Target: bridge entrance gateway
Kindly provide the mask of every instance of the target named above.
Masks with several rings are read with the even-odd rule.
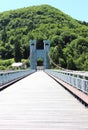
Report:
[[[49,69],[50,68],[50,64],[48,55],[50,48],[50,41],[48,40],[30,40],[30,68],[33,69],[37,69],[38,66],[44,67],[41,69]]]

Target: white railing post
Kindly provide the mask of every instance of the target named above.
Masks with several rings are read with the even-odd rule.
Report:
[[[34,70],[22,70],[20,71],[16,71],[2,72],[0,74],[0,86],[5,84],[11,81],[25,76],[34,72],[36,71]]]
[[[82,76],[82,73],[81,75],[76,73],[72,73],[67,71],[59,71],[61,70],[57,71],[49,70],[47,71],[46,69],[47,73],[48,73],[52,75],[57,77],[65,82],[66,82],[74,87],[75,87],[80,90],[84,92],[88,93],[88,80],[85,79],[85,76]]]

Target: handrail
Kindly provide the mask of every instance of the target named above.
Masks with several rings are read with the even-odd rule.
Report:
[[[74,71],[70,72],[72,71],[67,71],[57,70],[59,71],[55,70],[45,70],[47,73],[56,77],[67,83],[80,90],[87,94],[88,94],[88,78],[87,80],[88,76],[88,73],[83,73],[79,72],[75,71],[77,72]]]
[[[5,84],[12,81],[25,76],[30,74],[36,71],[34,70],[17,70],[15,71],[6,71],[0,72],[0,87]]]

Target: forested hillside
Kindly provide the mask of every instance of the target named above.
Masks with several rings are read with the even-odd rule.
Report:
[[[29,40],[32,39],[37,39],[35,40],[42,39],[48,39],[52,42],[51,43],[50,55],[55,63],[65,68],[77,70],[88,70],[88,23],[76,20],[57,9],[48,5],[42,5],[38,6],[34,6],[26,8],[19,9],[0,13],[0,59],[6,60],[7,59],[15,58],[16,62],[21,61],[21,59],[27,59],[29,55]]]

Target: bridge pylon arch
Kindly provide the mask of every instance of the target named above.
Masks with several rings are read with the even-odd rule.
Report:
[[[50,63],[49,59],[48,54],[50,50],[50,41],[48,40],[30,40],[30,68],[33,69],[37,69],[37,60],[38,58],[42,58],[43,60],[43,68],[45,69],[49,69],[50,67]]]

